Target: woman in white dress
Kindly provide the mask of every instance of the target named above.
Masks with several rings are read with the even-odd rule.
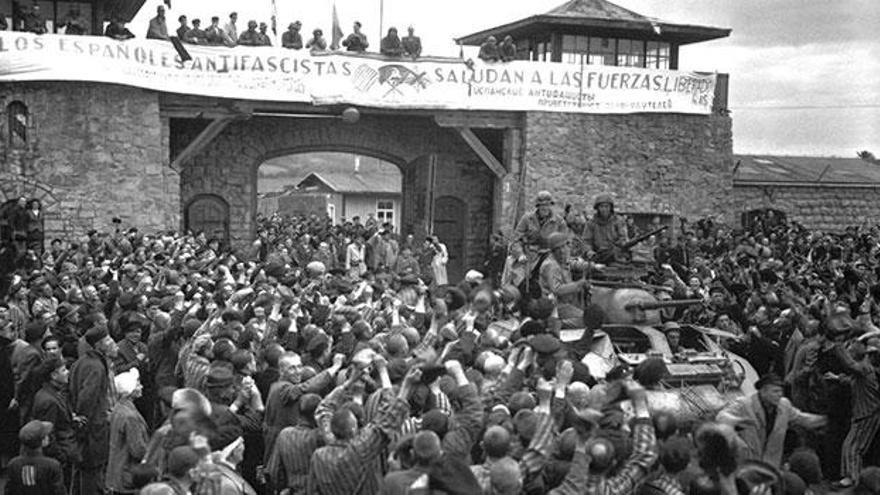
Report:
[[[346,250],[346,261],[345,266],[349,276],[352,278],[360,278],[366,270],[365,257],[365,248],[363,238],[362,236],[357,236],[348,246]]]
[[[425,241],[428,248],[432,250],[433,256],[431,264],[435,285],[439,286],[448,284],[448,280],[446,267],[448,260],[448,252],[446,246],[440,242],[438,236],[428,236]]]

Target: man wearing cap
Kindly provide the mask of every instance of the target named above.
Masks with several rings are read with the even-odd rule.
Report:
[[[19,404],[19,410],[23,421],[29,416],[33,397],[36,392],[33,379],[29,378],[29,374],[38,367],[42,360],[42,353],[41,342],[48,332],[46,325],[41,321],[37,320],[27,324],[25,328],[25,341],[28,345],[17,348],[12,355],[12,359],[15,381],[16,398]]]
[[[578,326],[583,317],[582,300],[584,291],[589,289],[589,284],[586,279],[573,281],[568,266],[570,254],[570,234],[555,232],[550,235],[547,241],[547,246],[550,250],[550,255],[544,261],[540,267],[540,276],[539,281],[542,293],[546,297],[553,299],[556,303],[555,316],[563,321],[563,326],[573,325]]]
[[[665,323],[662,327],[672,356],[675,356],[689,350],[691,350],[681,345],[681,326],[676,322],[670,321]]]
[[[69,380],[69,371],[65,362],[59,357],[50,357],[40,365],[39,371],[43,382],[42,386],[35,396],[32,411],[32,418],[54,424],[54,436],[55,440],[46,450],[46,454],[58,460],[63,466],[65,473],[69,473],[70,466],[79,459],[75,435],[75,419],[66,392]]]
[[[66,493],[61,465],[58,461],[43,455],[43,448],[49,445],[52,423],[34,420],[23,426],[19,432],[19,440],[22,446],[21,455],[12,459],[7,467],[9,477],[5,489],[11,494],[62,495]]]
[[[282,34],[282,46],[289,49],[298,50],[303,49],[303,40],[300,31],[302,25],[300,21],[289,24],[288,31]]]
[[[72,367],[69,380],[69,396],[74,413],[84,417],[81,472],[82,493],[100,493],[104,488],[103,475],[109,452],[109,412],[115,399],[113,392],[112,373],[109,362],[117,357],[117,345],[110,336],[105,325],[96,325],[86,332],[84,338],[88,347]]]
[[[614,211],[613,198],[608,194],[599,194],[594,201],[594,208],[596,212],[584,228],[583,240],[586,246],[596,257],[598,263],[608,263],[614,261],[615,250],[621,245],[627,241],[626,229],[624,223],[620,221]]]
[[[742,454],[745,459],[760,460],[775,466],[781,466],[785,436],[790,426],[796,425],[809,429],[817,429],[827,424],[827,417],[803,412],[792,405],[783,395],[784,382],[778,375],[771,373],[762,376],[755,384],[756,392],[733,402],[719,412],[716,419],[720,423],[729,425],[735,429],[742,442]]]
[[[563,233],[568,232],[568,227],[563,218],[558,213],[554,212],[552,207],[554,203],[551,193],[547,191],[540,191],[536,197],[535,210],[524,214],[517,225],[515,236],[522,244],[532,263],[535,259],[539,250],[548,248],[547,242],[551,234],[558,232]]]

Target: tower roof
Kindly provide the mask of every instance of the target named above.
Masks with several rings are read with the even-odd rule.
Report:
[[[648,38],[685,44],[710,40],[729,36],[730,29],[672,23],[648,17],[624,8],[606,0],[571,0],[545,13],[534,15],[509,23],[467,35],[457,39],[459,43],[467,45],[479,45],[490,35],[500,38],[508,34],[517,39],[527,38],[534,34],[553,32],[564,32],[568,33],[585,32],[604,37],[627,37]]]

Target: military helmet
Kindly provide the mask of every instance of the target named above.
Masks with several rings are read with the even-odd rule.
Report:
[[[543,190],[539,191],[536,197],[535,205],[538,206],[553,205],[554,201],[552,195],[549,191]]]
[[[607,203],[611,205],[613,209],[614,204],[613,199],[611,195],[606,193],[596,195],[594,202],[594,209],[597,209],[599,205]]]

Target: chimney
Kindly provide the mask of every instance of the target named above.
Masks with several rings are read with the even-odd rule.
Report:
[[[354,173],[359,173],[360,169],[360,161],[361,157],[357,155],[355,156],[354,167]]]

